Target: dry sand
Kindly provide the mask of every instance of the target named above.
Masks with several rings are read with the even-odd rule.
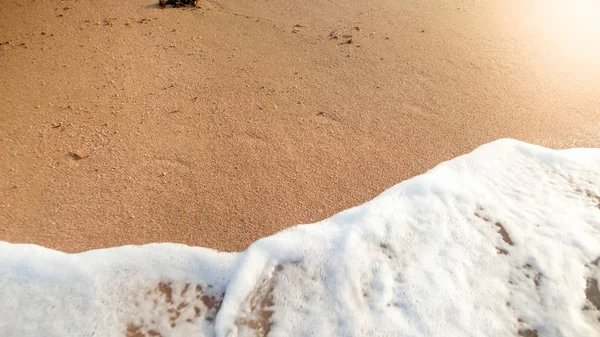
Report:
[[[384,189],[484,143],[504,136],[555,148],[600,146],[600,31],[592,1],[485,1],[311,0],[201,1],[201,9],[160,9],[153,0],[11,1],[2,1],[0,13],[0,240],[35,243],[71,252],[109,246],[167,241],[210,247],[228,251],[245,249],[252,241],[295,224],[313,222],[374,197]]]

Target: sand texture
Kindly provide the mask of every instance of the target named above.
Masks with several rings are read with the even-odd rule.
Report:
[[[553,148],[600,147],[600,23],[595,17],[599,7],[592,1],[452,1],[260,0],[201,1],[198,8],[160,8],[157,1],[143,0],[121,1],[9,1],[0,5],[0,240],[35,243],[70,252],[118,245],[168,241],[232,251],[242,250],[255,240],[299,223],[314,222],[374,197],[384,189],[491,140],[508,137]]]

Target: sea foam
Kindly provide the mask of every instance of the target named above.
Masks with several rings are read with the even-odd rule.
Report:
[[[424,174],[394,186],[371,201],[314,224],[297,226],[260,240],[241,253],[221,253],[208,249],[167,243],[102,249],[71,255],[32,245],[0,243],[0,336],[123,336],[127,337],[210,336],[534,336],[600,336],[600,149],[551,150],[511,140],[499,140],[442,164]]]

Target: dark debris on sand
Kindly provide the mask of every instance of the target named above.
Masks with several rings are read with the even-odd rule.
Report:
[[[167,5],[171,5],[176,8],[177,7],[184,7],[189,5],[192,6],[197,7],[199,1],[197,0],[159,0],[159,4],[161,8],[165,8]]]

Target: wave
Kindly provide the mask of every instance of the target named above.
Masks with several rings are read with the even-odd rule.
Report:
[[[113,336],[136,337],[200,336],[532,336],[600,336],[600,149],[552,150],[508,139],[481,146],[471,153],[441,164],[428,172],[394,186],[371,201],[314,224],[297,226],[260,240],[241,253],[223,253],[203,248],[167,243],[120,247],[68,254],[33,245],[0,243],[0,336]]]

